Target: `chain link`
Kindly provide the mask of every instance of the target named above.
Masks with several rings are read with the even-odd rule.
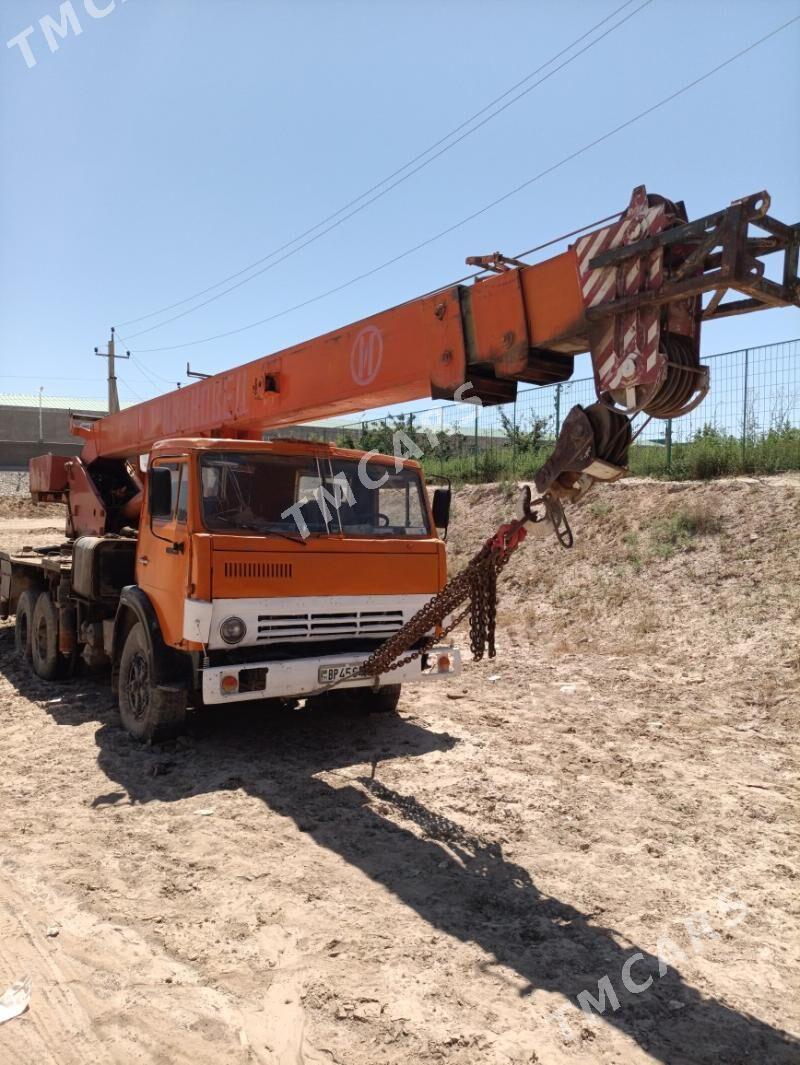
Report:
[[[474,658],[479,661],[487,653],[490,658],[496,657],[495,642],[498,574],[508,561],[512,548],[498,548],[490,539],[461,572],[457,575],[404,625],[370,655],[360,668],[361,676],[376,676],[390,672],[416,659],[431,649],[436,641],[446,636],[469,615],[470,623],[470,648]],[[470,604],[456,616],[454,612],[468,599]],[[436,626],[442,626],[437,634],[429,635]],[[442,625],[449,616],[450,622]],[[413,647],[411,654],[404,653]]]

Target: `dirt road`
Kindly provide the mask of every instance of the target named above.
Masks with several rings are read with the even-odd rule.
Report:
[[[12,627],[0,627],[0,991],[26,973],[34,979],[31,1010],[0,1028],[2,1065],[113,1063],[159,1065],[382,1065],[440,1061],[448,1065],[786,1063],[800,1061],[797,769],[793,756],[800,710],[800,482],[775,479],[696,485],[624,483],[591,496],[575,515],[576,549],[567,554],[548,542],[526,544],[505,572],[498,659],[469,665],[453,686],[405,690],[399,717],[359,719],[304,709],[279,715],[257,706],[198,717],[186,739],[162,747],[140,748],[120,731],[105,680],[78,679],[54,688],[14,662]],[[457,566],[512,507],[499,488],[467,488],[457,496],[452,546]],[[34,534],[0,525],[0,544],[34,542]],[[606,1008],[595,1022],[577,1007],[589,994]]]

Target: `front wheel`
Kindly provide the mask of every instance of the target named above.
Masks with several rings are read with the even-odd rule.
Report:
[[[396,713],[401,693],[401,684],[383,685],[377,689],[361,687],[328,691],[307,700],[307,705],[330,708],[359,716],[364,716],[374,713]]]
[[[161,687],[154,685],[152,655],[142,624],[137,622],[129,631],[121,655],[119,673],[119,708],[122,725],[131,736],[146,743],[160,742],[178,735],[185,725],[187,713],[186,691]]]

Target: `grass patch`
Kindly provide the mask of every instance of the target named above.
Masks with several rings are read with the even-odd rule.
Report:
[[[614,506],[608,501],[604,501],[600,500],[591,504],[588,509],[593,518],[598,519],[604,518],[611,514]]]
[[[643,567],[643,562],[639,548],[639,534],[634,531],[629,531],[623,535],[622,539],[624,544],[627,549],[627,560],[635,574],[639,574]]]
[[[515,500],[519,493],[519,486],[517,482],[504,478],[500,481],[500,492],[503,499],[507,502]]]
[[[669,517],[656,520],[651,524],[651,538],[654,555],[667,560],[680,550],[693,550],[695,546],[693,542],[697,537],[715,535],[722,531],[723,523],[720,515],[705,503],[697,506],[687,505],[680,507]]]

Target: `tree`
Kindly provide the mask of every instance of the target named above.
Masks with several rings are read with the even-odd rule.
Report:
[[[537,451],[548,441],[547,436],[551,418],[539,418],[531,414],[528,419],[529,428],[525,428],[524,420],[519,423],[514,423],[502,409],[499,414],[503,430],[509,444],[518,453],[529,453]]]

